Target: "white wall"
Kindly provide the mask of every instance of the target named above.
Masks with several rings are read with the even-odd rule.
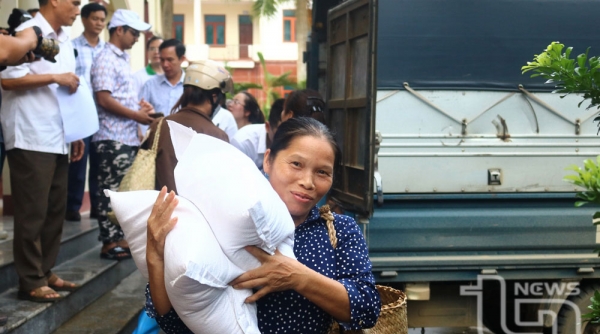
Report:
[[[269,19],[263,17],[260,20],[260,25],[259,29],[260,33],[260,44],[255,46],[258,49],[255,51],[261,51],[266,60],[297,60],[298,54],[297,43],[293,42],[283,42],[283,10],[291,9],[295,9],[294,2],[290,1],[281,5],[278,13],[273,17]]]
[[[204,23],[194,21],[194,1],[180,1],[175,3],[174,14],[184,14],[184,42],[188,49],[188,56],[195,59],[204,59],[207,55],[210,59],[231,61],[239,58],[239,39],[238,16],[252,14],[252,1],[242,1],[236,2],[226,1],[202,0],[201,5],[201,20],[206,15],[226,15],[226,47],[208,47],[204,42]],[[253,20],[254,27],[253,32],[253,46],[250,50],[250,55],[258,62],[257,52],[262,52],[266,60],[297,60],[297,43],[283,42],[283,9],[295,9],[293,0],[282,4],[279,12],[271,19],[262,18]],[[198,34],[202,34],[201,45],[194,45]]]

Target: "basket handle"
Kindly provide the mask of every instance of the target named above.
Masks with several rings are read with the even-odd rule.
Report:
[[[159,121],[159,122],[156,129],[154,138],[151,150],[156,153],[158,145],[160,136],[161,128],[163,120],[162,117]]]

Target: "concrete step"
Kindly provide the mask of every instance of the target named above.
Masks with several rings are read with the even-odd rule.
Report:
[[[52,333],[56,334],[131,334],[136,327],[138,317],[144,306],[145,301],[144,292],[147,280],[137,270],[124,279],[114,288],[81,311],[76,315]]]
[[[51,333],[90,304],[118,285],[122,280],[137,270],[132,259],[118,262],[100,259],[99,255],[101,246],[96,240],[91,245],[97,245],[90,248],[90,242],[87,246],[88,250],[57,266],[53,270],[56,274],[65,279],[81,284],[83,286],[73,293],[61,292],[66,298],[53,303],[36,303],[17,299],[17,289],[16,285],[0,295],[0,313],[9,316],[8,322],[4,329],[5,333],[42,334]],[[143,298],[143,290],[139,292],[140,298]],[[113,317],[106,322],[114,321]]]
[[[98,240],[98,229],[97,220],[89,218],[89,214],[84,214],[81,222],[69,222],[65,221],[63,228],[63,232],[59,254],[55,265],[59,265],[87,251],[91,248],[100,244]],[[0,293],[4,292],[18,284],[18,277],[14,268],[13,255],[13,241],[12,239],[14,230],[12,217],[6,216],[2,218],[1,226],[3,230],[7,231],[9,235],[8,239],[0,241]]]

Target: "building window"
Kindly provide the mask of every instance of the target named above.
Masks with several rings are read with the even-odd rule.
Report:
[[[296,15],[295,10],[283,10],[283,42],[296,42]]]
[[[173,15],[173,27],[172,36],[183,43],[184,41],[184,15]]]
[[[205,30],[206,44],[211,45],[225,45],[225,15],[205,15]]]

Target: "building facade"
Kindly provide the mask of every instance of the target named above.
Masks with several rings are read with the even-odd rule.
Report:
[[[235,82],[264,84],[264,74],[258,58],[258,51],[265,57],[266,70],[273,75],[278,76],[290,71],[290,78],[295,80],[298,56],[298,45],[296,41],[296,19],[294,1],[287,2],[280,6],[274,16],[269,18],[264,17],[256,18],[252,16],[252,6],[256,0],[174,0],[172,36],[181,40],[187,47],[186,57],[191,61],[209,59],[221,62],[231,70]],[[135,11],[139,16],[152,25],[152,32],[158,34],[163,33],[161,0],[81,0],[81,6],[91,2],[97,2],[104,5],[108,10],[107,24],[116,9],[129,9]],[[39,7],[38,0],[0,0],[0,25],[4,27],[13,8],[29,9]],[[140,41],[129,51],[132,71],[137,71],[146,65],[146,53],[144,39],[140,37]],[[6,163],[3,170],[2,185],[4,204],[4,215],[12,215],[12,201],[8,167]],[[83,31],[81,20],[77,19],[72,27],[66,27],[72,39],[78,37]],[[262,105],[266,97],[262,90],[250,89]],[[294,87],[281,87],[273,90],[282,97]],[[104,31],[103,39],[108,40],[108,30]]]

